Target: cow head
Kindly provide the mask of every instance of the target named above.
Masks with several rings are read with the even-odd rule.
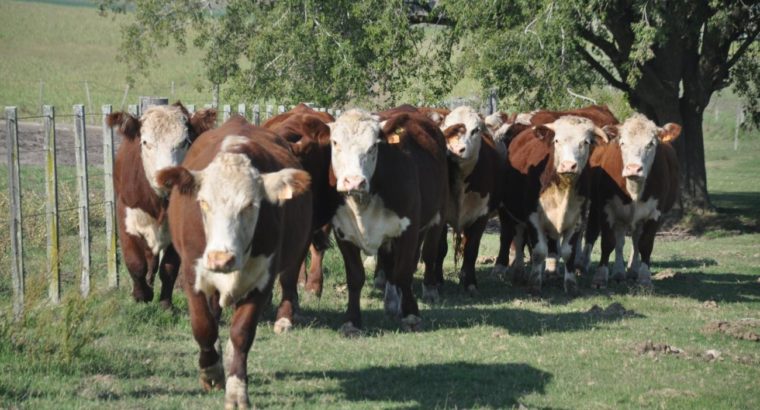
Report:
[[[331,164],[336,180],[336,187],[338,192],[342,193],[362,196],[370,192],[370,182],[376,169],[379,148],[379,144],[383,143],[381,136],[381,126],[377,118],[364,111],[354,109],[346,112],[334,122],[327,124],[330,128],[331,154]]]
[[[599,140],[607,142],[607,135],[589,119],[575,116],[563,116],[552,123],[536,126],[535,131],[536,137],[553,146],[554,168],[560,176],[571,177],[579,175],[586,166],[590,156],[591,148]]]
[[[206,244],[203,255],[199,263],[206,270],[217,272],[229,272],[241,270],[250,256],[252,243],[262,201],[277,205],[308,190],[310,183],[310,175],[302,170],[287,168],[271,173],[262,173],[253,166],[247,152],[250,139],[242,136],[227,136],[223,142],[220,151],[208,166],[200,171],[190,171],[180,166],[166,169],[160,172],[158,178],[164,188],[177,187],[182,194],[195,194],[202,215]]]
[[[142,163],[147,180],[156,193],[163,197],[167,193],[158,182],[157,177],[158,172],[165,168],[179,165],[183,160],[189,146],[196,137],[213,126],[216,120],[216,110],[200,110],[191,117],[185,108],[179,102],[170,106],[155,106],[148,108],[139,120],[131,115],[122,112],[109,115],[108,122],[110,127],[119,126],[119,131],[126,140],[139,140]]]
[[[658,144],[662,142],[668,143],[675,140],[680,135],[681,127],[673,123],[668,123],[663,127],[659,127],[643,115],[635,114],[619,126],[609,126],[604,129],[611,134],[619,137],[618,143],[621,150],[623,165],[622,176],[630,180],[642,181],[646,179],[653,164]]]
[[[484,122],[475,110],[467,106],[462,106],[455,109],[446,117],[442,126],[447,143],[447,148],[449,153],[452,157],[464,162],[477,161],[478,156],[482,142],[482,134],[485,130],[485,126]]]

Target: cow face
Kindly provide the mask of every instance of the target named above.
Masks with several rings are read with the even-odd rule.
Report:
[[[622,126],[615,128],[610,126],[611,132],[619,134],[619,144],[621,151],[623,163],[622,177],[632,180],[645,180],[649,174],[656,154],[658,144],[662,142],[670,142],[676,139],[680,133],[681,128],[678,124],[670,123],[660,128],[654,123],[641,114],[635,114],[624,122]]]
[[[146,110],[141,119],[140,138],[142,162],[147,179],[155,191],[160,194],[164,194],[157,180],[157,173],[164,168],[176,166],[182,162],[191,142],[188,127],[188,117],[178,106],[155,106]]]
[[[202,215],[206,244],[203,255],[199,263],[206,270],[216,272],[229,272],[241,270],[250,256],[253,237],[257,224],[262,201],[278,205],[291,198],[304,192],[309,188],[310,176],[305,171],[289,168],[271,173],[261,173],[254,167],[245,151],[245,144],[250,141],[247,137],[237,136],[227,136],[224,141],[221,150],[208,166],[201,171],[193,172],[180,167],[169,168],[159,174],[159,179],[165,187],[178,186],[182,193],[195,193]]]
[[[607,141],[606,134],[589,119],[573,116],[564,116],[549,124],[541,125],[536,127],[536,136],[553,145],[554,166],[558,174],[568,177],[579,175],[586,166],[590,155],[592,145],[596,143],[597,138]]]
[[[447,142],[448,153],[453,157],[464,162],[472,161],[476,161],[479,153],[482,142],[482,134],[485,130],[485,126],[484,122],[475,110],[470,107],[463,106],[455,109],[446,117],[442,126]]]
[[[338,192],[349,194],[363,195],[370,192],[370,182],[376,168],[379,148],[379,144],[383,143],[380,136],[381,126],[377,119],[366,112],[359,110],[349,110],[338,118],[335,122],[328,124],[331,130],[330,136],[331,146],[331,164],[336,180],[336,187]]]

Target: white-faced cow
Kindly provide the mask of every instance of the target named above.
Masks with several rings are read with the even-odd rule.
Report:
[[[611,250],[615,249],[615,262],[612,269],[612,278],[624,281],[626,270],[623,257],[623,248],[626,232],[631,232],[633,250],[629,264],[629,276],[644,286],[651,285],[650,263],[655,235],[662,222],[661,216],[670,210],[677,199],[679,188],[679,172],[676,154],[670,143],[680,135],[681,127],[673,122],[660,127],[640,114],[635,114],[621,125],[605,127],[605,131],[616,138],[611,143],[594,153],[593,172],[594,195],[590,212],[584,252],[587,260],[600,230],[602,234],[602,247],[601,258],[592,284],[597,287],[606,287],[609,275],[608,263]]]
[[[349,110],[331,124],[331,167],[337,191],[342,194],[342,200],[332,221],[338,244],[344,259],[349,296],[346,322],[341,330],[347,335],[356,334],[361,325],[360,296],[365,277],[360,251],[378,256],[378,263],[386,269],[385,309],[388,314],[402,317],[403,328],[415,329],[421,323],[418,306],[412,290],[412,281],[423,241],[422,257],[425,262],[425,284],[433,284],[438,244],[443,226],[448,182],[445,145],[441,131],[426,116],[413,112],[403,112],[391,117],[381,124],[377,118],[362,110]]]
[[[505,164],[500,158],[481,116],[472,107],[462,106],[451,111],[445,118],[441,127],[447,144],[449,163],[449,192],[446,221],[452,228],[456,234],[462,234],[462,244],[463,260],[460,274],[460,284],[471,293],[477,293],[477,281],[475,275],[475,265],[482,236],[489,218],[495,214],[502,200],[502,192],[504,188]],[[426,287],[427,297],[437,299],[437,288],[430,289]],[[437,264],[442,265],[447,247],[442,246]],[[446,231],[442,236],[442,243],[446,244]],[[444,281],[441,273],[437,286]]]
[[[212,127],[216,120],[216,110],[200,110],[191,117],[180,103],[170,106],[158,106],[147,109],[140,119],[123,112],[109,114],[106,124],[117,129],[122,138],[116,157],[113,176],[116,195],[116,208],[118,219],[119,238],[125,263],[133,282],[133,297],[138,301],[148,302],[153,298],[153,284],[157,268],[162,282],[160,302],[163,307],[170,307],[172,291],[179,267],[179,260],[171,243],[165,216],[168,192],[157,181],[157,173],[164,168],[179,165],[190,145],[198,135]],[[162,250],[164,254],[159,265],[159,255]]]
[[[193,144],[181,166],[161,171],[158,179],[163,187],[173,187],[168,209],[169,221],[173,241],[184,263],[181,268],[190,314],[193,334],[200,347],[200,381],[206,390],[225,387],[225,408],[248,408],[250,404],[247,391],[247,357],[255,336],[257,322],[270,297],[275,277],[279,274],[290,283],[282,288],[291,293],[295,289],[299,266],[307,250],[311,234],[311,193],[309,189],[310,178],[290,151],[288,143],[265,129],[250,125],[241,117],[235,116],[217,129],[204,134]],[[218,321],[211,306],[216,297],[221,307],[233,306],[229,338],[222,363],[221,353],[215,346],[219,334]],[[296,295],[284,293],[277,318],[291,320]],[[228,374],[225,382],[224,367]]]
[[[563,116],[553,122],[525,130],[510,142],[505,209],[509,217],[501,222],[506,226],[501,233],[508,231],[515,232],[518,224],[526,227],[532,248],[531,257],[532,264],[529,279],[532,290],[540,290],[545,270],[550,273],[561,271],[558,256],[568,263],[572,253],[571,241],[580,227],[590,192],[590,174],[587,165],[593,146],[607,141],[607,135],[589,119],[576,116]],[[574,272],[570,269],[564,269],[564,286],[567,291],[574,291],[577,286]],[[521,271],[522,258],[514,258],[516,275]]]

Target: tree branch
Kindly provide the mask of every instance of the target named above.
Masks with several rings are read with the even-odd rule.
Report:
[[[580,44],[576,42],[576,49],[583,59],[596,71],[611,85],[619,89],[624,92],[629,93],[631,90],[630,86],[626,83],[618,79],[598,61]]]
[[[749,48],[752,44],[757,38],[760,33],[760,27],[753,33],[749,34],[743,43],[739,47],[737,50],[725,64],[724,66],[726,71],[729,71],[735,64],[744,54]]]
[[[621,54],[615,46],[614,44],[599,36],[584,27],[579,27],[578,32],[582,38],[603,51],[616,66],[623,60]]]

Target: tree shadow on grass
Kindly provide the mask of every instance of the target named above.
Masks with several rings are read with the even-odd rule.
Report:
[[[546,385],[552,380],[552,374],[523,363],[489,364],[478,364],[463,362],[453,362],[440,364],[427,364],[415,366],[377,366],[354,370],[301,372],[295,373],[277,372],[275,377],[285,380],[314,380],[335,379],[340,383],[340,389],[337,393],[355,406],[368,408],[389,405],[394,408],[414,409],[443,408],[469,408],[478,407],[505,408],[518,406],[522,397],[533,393],[544,394]],[[325,394],[324,390],[307,394],[316,397]]]
[[[701,301],[713,300],[720,303],[757,302],[760,298],[760,284],[757,276],[732,273],[707,273],[701,272],[694,272],[677,273],[675,276],[653,281],[657,293],[661,294],[691,298]]]

